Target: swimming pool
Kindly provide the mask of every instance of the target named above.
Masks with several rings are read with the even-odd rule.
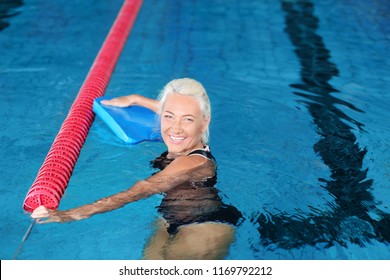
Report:
[[[389,7],[385,1],[272,1],[203,1],[145,0],[106,93],[106,97],[138,92],[154,98],[164,84],[174,78],[188,76],[201,81],[209,93],[213,107],[210,145],[218,164],[218,186],[227,202],[233,204],[243,213],[245,220],[238,226],[236,240],[231,249],[227,259],[389,259],[390,225],[389,216],[390,194],[389,135],[388,114],[389,64],[387,57],[390,42]],[[0,259],[11,259],[31,221],[22,211],[23,200],[103,41],[123,1],[46,1],[42,0],[11,4],[1,17],[0,47],[3,55],[0,71],[1,172]],[[64,224],[35,225],[17,259],[140,259],[144,245],[153,231],[153,223],[161,197],[155,196],[112,212],[74,223]],[[162,143],[144,143],[130,147],[119,142],[97,118],[91,129],[59,209],[64,209],[90,202],[118,191],[151,174],[149,161],[165,150]]]

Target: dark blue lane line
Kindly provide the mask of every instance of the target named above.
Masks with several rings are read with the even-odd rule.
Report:
[[[0,2],[0,32],[10,26],[10,24],[8,21],[8,19],[19,14],[20,13],[14,10],[18,8],[23,5],[23,1],[21,0],[3,0],[1,1]]]
[[[335,105],[342,105],[359,112],[363,112],[350,103],[332,95],[340,95],[339,91],[330,84],[330,80],[339,74],[337,66],[330,61],[331,56],[321,37],[317,32],[319,20],[313,13],[314,5],[309,1],[282,1],[282,7],[285,13],[285,31],[288,35],[295,49],[296,54],[301,66],[300,73],[302,83],[289,85],[295,89],[294,93],[302,99],[298,101],[305,104],[317,128],[317,132],[322,138],[313,146],[314,150],[329,168],[331,173],[330,179],[319,178],[320,187],[324,188],[336,199],[328,211],[321,212],[316,209],[315,214],[309,213],[303,217],[298,218],[289,213],[275,215],[271,213],[261,214],[257,219],[261,241],[264,245],[275,244],[283,248],[290,249],[306,245],[314,245],[322,243],[329,247],[337,243],[345,247],[349,242],[362,246],[374,239],[383,242],[390,242],[390,215],[376,208],[376,202],[370,190],[374,180],[367,178],[368,169],[363,169],[363,161],[367,151],[360,148],[352,129],[347,123],[352,123],[362,130],[364,125],[350,117]],[[380,222],[371,218],[370,211],[380,217]],[[346,235],[346,228],[352,229]]]

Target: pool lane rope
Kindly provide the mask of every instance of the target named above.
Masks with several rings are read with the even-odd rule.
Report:
[[[142,4],[142,0],[125,0],[112,27],[105,40],[82,86],[45,159],[39,171],[35,180],[29,190],[23,204],[24,211],[33,212],[37,207],[42,205],[50,209],[57,209],[60,201],[64,193],[69,181],[75,165],[94,118],[93,107],[93,99],[103,96],[115,67],[117,61],[123,49],[136,18]]]
[[[61,198],[64,193],[69,181],[71,175],[94,118],[93,107],[93,102],[95,98],[103,96],[120,55],[126,42],[142,4],[142,0],[125,0],[113,25],[110,30],[72,106],[41,167],[39,170],[36,178],[29,190],[24,201],[23,206],[24,210],[32,212],[38,207],[42,205],[50,209],[57,209]],[[33,220],[23,237],[12,259],[17,258],[35,223],[35,220]]]

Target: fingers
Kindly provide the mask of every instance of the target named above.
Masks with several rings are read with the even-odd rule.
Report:
[[[45,219],[37,218],[39,219],[35,219],[38,224],[43,224],[55,222],[53,220],[49,218]]]
[[[40,206],[36,208],[31,215],[32,218],[37,219],[41,218],[45,218],[49,216],[49,212],[47,208],[43,206]]]
[[[55,222],[55,218],[56,218],[54,214],[56,212],[53,210],[47,209],[47,208],[43,206],[40,206],[36,208],[31,215],[32,218],[36,220],[37,223],[42,224],[48,223]]]
[[[114,99],[110,99],[112,100],[103,100],[102,99],[101,104],[106,105],[115,106],[116,103]]]
[[[130,101],[125,97],[117,97],[119,98],[115,98],[108,100],[103,100],[102,99],[101,104],[106,105],[120,107],[126,107],[132,104],[128,102]]]

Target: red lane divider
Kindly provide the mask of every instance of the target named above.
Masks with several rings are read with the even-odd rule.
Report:
[[[108,84],[118,59],[142,4],[142,0],[126,0],[122,6],[120,11],[96,58],[71,108],[42,165],[35,180],[29,190],[23,203],[23,207],[26,211],[33,212],[38,206],[43,205],[50,209],[57,209],[61,198],[65,191],[77,160],[94,118],[93,107],[93,99],[103,96]]]

